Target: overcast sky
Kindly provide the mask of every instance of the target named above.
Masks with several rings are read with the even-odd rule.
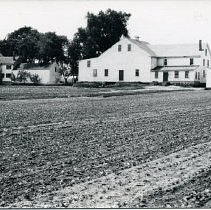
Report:
[[[211,44],[211,1],[187,1],[189,0],[165,1],[158,0],[152,1],[130,1],[132,0],[124,1],[117,0],[115,1],[92,1],[88,0],[73,1],[53,0],[49,1],[45,0],[30,0],[26,1],[12,0],[0,0],[0,39],[4,39],[7,34],[23,26],[31,26],[41,32],[54,31],[59,35],[66,35],[69,39],[73,39],[73,34],[76,32],[78,27],[86,27],[86,15],[88,11],[97,14],[100,10],[104,11],[109,8],[119,11],[124,11],[132,14],[128,23],[129,36],[133,37],[139,35],[141,40],[149,41],[152,44],[190,43],[197,43],[199,39],[201,39]]]

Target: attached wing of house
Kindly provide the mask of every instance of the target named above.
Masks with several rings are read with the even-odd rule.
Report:
[[[152,68],[152,72],[151,80],[160,82],[167,81],[174,83],[206,83],[206,73],[210,66],[210,49],[208,43],[202,43],[200,40],[198,44],[185,44],[163,45],[150,45],[150,48],[155,52],[157,59],[157,65]]]

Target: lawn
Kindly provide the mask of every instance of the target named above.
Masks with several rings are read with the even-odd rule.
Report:
[[[21,201],[30,201],[32,206],[39,196],[57,191],[67,187],[74,187],[81,183],[104,177],[110,174],[118,174],[122,171],[154,161],[190,147],[210,142],[211,126],[211,96],[210,91],[186,91],[180,92],[158,93],[104,98],[100,97],[88,98],[81,97],[65,98],[0,101],[0,143],[1,147],[0,154],[0,188],[1,192],[0,201],[0,207],[14,206]],[[48,200],[52,199],[49,194]]]

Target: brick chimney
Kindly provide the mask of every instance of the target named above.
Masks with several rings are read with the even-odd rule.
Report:
[[[202,40],[199,40],[199,51],[203,51],[202,46]]]

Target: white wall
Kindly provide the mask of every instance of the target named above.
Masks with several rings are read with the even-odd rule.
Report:
[[[24,70],[31,73],[32,74],[38,74],[40,79],[41,79],[40,83],[45,84],[49,84],[50,80],[50,70],[34,70],[26,69],[28,70]],[[13,70],[13,72],[15,76],[16,78],[17,76],[17,75],[20,70]],[[27,81],[27,82],[31,82],[29,81],[31,80]]]
[[[206,88],[211,88],[211,70],[210,68],[207,72],[207,77],[206,84]]]
[[[91,67],[87,67],[87,60],[83,60],[79,62],[79,81],[97,81],[104,82],[102,81],[113,82],[119,82],[119,70],[124,70],[124,82],[150,82],[151,58],[151,56],[145,51],[140,48],[136,45],[131,42],[127,39],[122,39],[105,52],[100,56],[98,58],[90,59],[91,63]],[[97,69],[97,77],[93,77],[93,69]],[[108,68],[108,77],[104,76],[104,70]],[[118,45],[122,45],[122,51],[118,53]],[[135,70],[139,68],[139,78],[135,74]],[[128,51],[127,48],[128,44],[131,44],[131,51]]]
[[[51,63],[50,75],[49,76],[49,80],[48,84],[55,84],[57,81],[56,82],[57,78],[61,78],[61,76],[58,71],[59,67],[55,61],[52,65]]]
[[[161,71],[158,72],[158,78],[155,78],[155,72],[154,71],[150,73],[151,80],[150,78],[151,82],[155,81],[160,83],[163,82],[163,72]]]
[[[52,68],[48,69],[42,69],[38,70],[37,68],[37,70],[33,69],[28,69],[24,70],[32,74],[38,74],[40,79],[41,79],[40,83],[43,84],[55,84],[56,82],[56,78],[61,76],[60,75],[58,72],[58,65],[56,63],[52,63],[50,67]],[[12,71],[14,74],[16,78],[17,76],[17,75],[20,70],[14,70]],[[26,82],[31,82],[30,79]],[[55,70],[56,67],[56,72]]]
[[[174,57],[170,57],[168,58],[167,56],[167,66],[177,66],[190,65],[190,57],[184,57],[186,58],[181,57],[177,57],[173,58]],[[201,65],[201,58],[197,57],[191,57],[195,60],[194,61],[193,65]],[[158,58],[158,66],[163,66],[164,64],[164,58]]]
[[[179,78],[175,78],[175,71],[168,71],[168,81],[171,82],[187,82],[194,81],[195,76],[195,72],[192,70],[193,71],[189,71],[189,78],[185,78],[185,71],[179,71]],[[158,77],[156,80],[155,76],[155,72],[151,72],[151,81],[163,82],[163,72],[161,71],[159,72],[158,73]]]
[[[2,78],[2,81],[5,82],[11,82],[11,79],[10,78],[6,78],[6,74],[11,74],[12,73],[13,65],[9,65],[11,66],[11,69],[6,69],[6,64],[2,64],[4,65],[1,65],[1,70],[3,75],[4,73],[4,78]]]
[[[195,77],[194,71],[189,71],[189,78],[185,78],[185,71],[179,71],[179,78],[175,78],[175,72],[173,71],[169,71],[168,81],[177,82],[187,82],[194,81],[194,75]]]

